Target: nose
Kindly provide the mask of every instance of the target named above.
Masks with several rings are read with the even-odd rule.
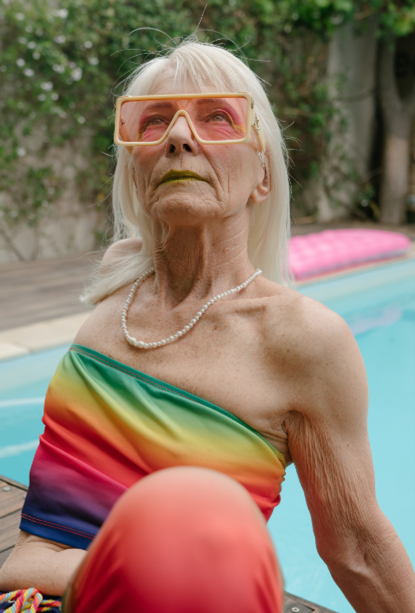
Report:
[[[170,131],[166,139],[166,143],[165,144],[167,156],[181,154],[185,152],[189,152],[195,155],[198,153],[198,144],[192,132],[187,119],[184,115],[180,115],[177,119]]]

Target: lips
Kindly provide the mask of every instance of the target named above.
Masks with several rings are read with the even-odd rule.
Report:
[[[165,183],[185,181],[198,181],[209,182],[204,178],[191,171],[183,170],[170,170],[163,176],[160,182],[160,185]]]

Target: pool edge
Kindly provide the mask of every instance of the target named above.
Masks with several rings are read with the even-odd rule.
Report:
[[[50,349],[72,343],[79,329],[90,315],[90,311],[74,315],[47,320],[26,326],[14,328],[0,332],[0,362],[44,350]],[[309,289],[312,293],[311,297],[321,301],[327,298],[324,288],[331,284],[343,284],[347,285],[350,280],[357,279],[363,275],[373,273],[378,273],[378,278],[382,268],[387,273],[386,278],[379,283],[387,283],[391,272],[396,266],[415,264],[415,242],[407,256],[380,262],[376,262],[356,267],[340,270],[336,272],[317,276],[297,283],[296,288],[299,292],[308,295]],[[318,296],[314,294],[313,290],[317,284],[324,293],[318,292]],[[355,293],[360,289],[358,284],[354,288]],[[346,293],[351,293],[349,285]]]

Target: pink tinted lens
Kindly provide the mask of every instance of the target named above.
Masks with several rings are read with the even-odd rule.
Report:
[[[187,110],[190,116],[195,129],[198,135],[202,140],[209,141],[215,141],[238,140],[242,139],[246,136],[247,126],[247,114],[248,104],[246,98],[224,98],[207,98],[193,99],[189,104]]]
[[[122,104],[120,116],[119,131],[120,140],[124,142],[156,142],[163,136],[170,124],[177,110],[175,101],[171,100],[146,100],[144,101],[126,101]]]
[[[177,112],[182,110],[187,112],[198,135],[202,140],[213,141],[239,140],[245,137],[247,129],[247,122],[248,104],[246,98],[212,98],[208,97],[182,100],[169,99],[151,99],[143,101],[126,101],[122,104],[118,129],[121,142],[142,142],[150,143],[159,141],[165,134]]]

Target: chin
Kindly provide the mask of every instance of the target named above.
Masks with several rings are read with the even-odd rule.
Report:
[[[150,211],[150,217],[154,220],[179,223],[184,223],[184,225],[190,225],[199,220],[217,217],[222,212],[218,203],[207,198],[203,198],[199,192],[197,196],[182,192],[174,194],[161,198],[154,203]]]

